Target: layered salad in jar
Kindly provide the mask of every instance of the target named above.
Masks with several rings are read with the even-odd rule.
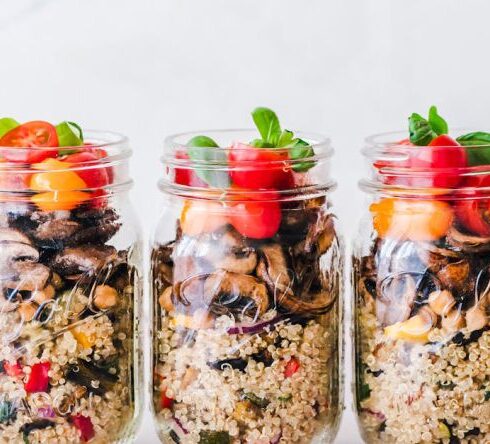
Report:
[[[462,444],[490,442],[490,330],[489,326],[490,280],[490,188],[490,133],[474,132],[451,136],[446,122],[432,106],[427,119],[416,113],[409,118],[409,139],[372,146],[370,150],[378,150],[374,163],[375,187],[366,182],[365,188],[376,188],[378,196],[369,208],[373,231],[356,248],[353,273],[354,295],[356,386],[357,409],[364,440],[370,443],[427,443]]]
[[[340,411],[340,350],[341,312],[340,287],[342,259],[334,218],[324,192],[316,190],[311,174],[316,165],[315,146],[282,129],[274,112],[266,108],[258,108],[252,114],[260,134],[254,141],[235,141],[227,148],[219,148],[215,140],[207,136],[196,136],[171,155],[197,166],[176,168],[171,178],[179,189],[194,188],[194,196],[180,199],[176,222],[165,216],[162,225],[172,224],[170,241],[155,243],[152,258],[152,281],[154,300],[154,408],[160,437],[164,443],[191,443],[210,444],[251,443],[258,444],[329,442],[334,438]],[[213,168],[201,163],[201,159],[212,159],[219,167]]]
[[[2,118],[0,125],[0,443],[103,443],[122,442],[132,428],[134,412],[133,358],[135,269],[129,263],[130,250],[116,249],[111,242],[120,232],[122,223],[113,202],[110,189],[114,181],[115,172],[108,154],[99,142],[84,139],[83,130],[73,122],[63,122],[55,126],[42,120],[20,124],[12,118]]]

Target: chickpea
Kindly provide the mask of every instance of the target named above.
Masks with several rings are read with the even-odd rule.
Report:
[[[110,286],[106,285],[101,285],[96,287],[94,297],[94,304],[98,309],[105,310],[113,307],[117,304],[118,300],[118,294],[117,290]]]
[[[480,308],[476,306],[466,311],[466,322],[468,329],[470,332],[474,331],[479,330],[485,327],[488,321],[487,315],[486,315],[485,311]]]
[[[28,322],[32,320],[33,319],[35,315],[37,310],[37,306],[35,304],[28,302],[24,302],[26,303],[21,303],[18,309],[19,312],[23,320]]]
[[[162,292],[159,298],[159,303],[161,308],[165,310],[168,313],[172,312],[175,308],[172,301],[172,288],[173,287],[169,286]]]
[[[55,294],[55,290],[53,286],[52,285],[48,285],[42,290],[37,290],[33,291],[31,295],[31,299],[39,304],[43,304],[42,303],[53,299]]]
[[[435,291],[430,294],[428,300],[429,305],[433,312],[441,316],[445,316],[452,309],[455,304],[455,300],[453,296],[450,291],[445,290],[440,291]]]

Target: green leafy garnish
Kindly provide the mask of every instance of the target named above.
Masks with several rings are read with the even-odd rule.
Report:
[[[243,399],[245,399],[249,401],[256,406],[260,408],[265,408],[269,405],[270,401],[266,399],[258,397],[258,396],[253,393],[249,392],[244,392],[243,395]]]
[[[3,137],[6,133],[20,125],[15,119],[6,117],[7,118],[1,118],[0,121],[0,137]]]
[[[290,148],[290,158],[293,160],[299,160],[314,156],[314,151],[310,144],[299,138],[295,138],[293,132],[289,130],[282,130],[277,115],[271,109],[263,107],[258,107],[251,113],[256,126],[262,138],[253,140],[249,145],[259,148]],[[294,164],[292,168],[297,172],[306,172],[315,165],[315,161],[307,161]]]
[[[487,165],[490,164],[490,133],[484,132],[473,132],[461,136],[456,139],[458,143],[464,146],[470,147],[467,151],[468,162],[469,166]],[[478,147],[478,148],[471,149],[471,147]]]
[[[425,146],[429,145],[431,141],[440,135],[448,133],[448,126],[445,120],[439,115],[436,107],[432,105],[429,111],[429,115],[428,120],[422,117],[420,114],[414,113],[409,117],[409,128],[410,142],[418,146]]]
[[[359,393],[358,395],[361,402],[369,398],[370,396],[371,391],[370,386],[366,383],[362,383],[359,387]]]
[[[187,144],[188,148],[188,154],[191,160],[198,161],[203,161],[220,165],[225,165],[227,162],[227,158],[226,153],[222,150],[213,148],[218,148],[218,144],[212,139],[206,136],[201,135],[193,137]],[[227,172],[216,169],[207,169],[200,167],[196,167],[196,174],[205,182],[214,187],[221,188],[227,188],[230,184],[230,179]]]
[[[83,132],[80,126],[74,122],[64,121],[57,125],[56,126],[56,130],[60,147],[75,147],[83,145]],[[65,155],[72,154],[77,152],[77,150],[64,149],[60,150],[60,155]]]
[[[434,132],[438,135],[448,134],[449,130],[447,122],[439,115],[436,106],[431,106],[429,110],[428,121],[430,125]]]
[[[225,431],[200,431],[200,437],[199,444],[230,444],[231,440],[230,435]]]
[[[288,393],[290,394],[283,395],[278,397],[278,400],[284,402],[290,401],[292,398],[292,394]]]

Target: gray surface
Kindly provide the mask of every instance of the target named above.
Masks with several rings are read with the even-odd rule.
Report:
[[[157,215],[155,202],[161,199],[155,186],[162,167],[157,162],[164,134],[197,128],[238,127],[249,125],[248,112],[258,104],[274,107],[287,125],[333,135],[337,152],[333,173],[341,184],[334,201],[348,239],[354,231],[363,200],[355,184],[363,172],[358,152],[365,134],[404,127],[407,115],[413,111],[424,112],[432,102],[438,104],[442,113],[455,125],[490,129],[489,117],[488,58],[483,58],[490,36],[488,0],[307,0],[136,0],[0,0],[0,38],[2,42],[2,60],[0,64],[0,113],[21,119],[76,120],[86,127],[111,129],[129,134],[134,146],[133,176],[138,180],[132,196],[148,234]],[[337,443],[359,443],[348,389],[347,406]],[[147,412],[137,443],[148,444],[157,441]]]

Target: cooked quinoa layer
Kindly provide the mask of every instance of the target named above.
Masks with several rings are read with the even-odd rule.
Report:
[[[362,351],[358,359],[358,376],[357,391],[359,419],[365,440],[370,443],[388,443],[407,444],[414,443],[471,444],[490,442],[490,331],[470,332],[464,329],[457,333],[449,334],[440,329],[435,329],[429,335],[429,344],[415,344],[400,340],[392,340],[386,337],[376,318],[373,300],[358,309],[358,345]]]
[[[337,366],[334,362],[338,347],[334,329],[330,329],[333,313],[299,323],[292,322],[286,319],[258,334],[230,334],[229,329],[235,327],[235,320],[224,315],[217,319],[214,328],[201,329],[191,338],[174,326],[171,316],[162,319],[162,330],[158,333],[159,351],[159,363],[156,367],[160,391],[173,400],[172,408],[162,409],[158,414],[163,439],[167,442],[201,443],[204,432],[222,431],[228,433],[229,441],[215,442],[248,443],[306,443],[321,435],[323,429],[336,420],[338,400]],[[285,373],[286,364],[295,358],[302,364],[298,371],[288,377]],[[273,309],[266,314],[265,319],[272,319],[278,314]]]

